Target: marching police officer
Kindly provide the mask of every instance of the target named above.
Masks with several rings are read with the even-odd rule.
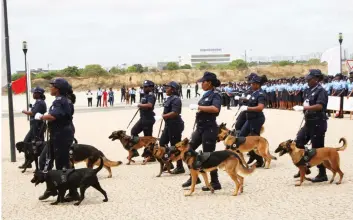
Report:
[[[173,146],[177,143],[181,141],[182,135],[184,128],[184,122],[181,117],[181,113],[182,103],[180,98],[178,95],[180,94],[179,89],[181,89],[178,83],[172,81],[166,84],[166,94],[168,97],[164,104],[164,110],[162,116],[165,122],[165,126],[161,136],[159,144],[163,146],[167,145],[170,141],[171,146]],[[185,173],[183,165],[182,160],[177,160],[177,166],[172,172],[172,174],[176,174]]]
[[[249,135],[255,135],[260,136],[261,127],[262,127],[265,121],[265,117],[263,113],[263,110],[265,107],[266,100],[265,95],[261,87],[263,84],[267,82],[267,78],[264,74],[263,76],[254,75],[250,80],[251,85],[252,93],[248,101],[247,106],[243,106],[238,110],[242,112],[245,111],[246,117],[246,121],[242,127],[240,131],[240,136],[245,137]],[[251,163],[255,158],[257,162],[256,165],[258,167],[263,167],[263,160],[261,156],[257,155],[254,151],[249,151],[250,159],[247,163]]]
[[[137,104],[138,109],[139,107],[140,114],[140,118],[136,123],[131,130],[131,132],[132,138],[138,136],[143,130],[144,136],[152,136],[153,132],[153,126],[155,122],[155,117],[154,119],[155,114],[153,110],[155,105],[156,99],[155,95],[153,94],[154,88],[154,84],[153,82],[149,80],[145,80],[143,84],[144,96],[141,100],[141,103]],[[133,153],[134,155],[132,156],[137,156],[139,155],[136,149]]]
[[[70,168],[69,157],[69,148],[73,142],[74,135],[72,128],[72,109],[67,98],[67,93],[69,92],[70,86],[66,80],[62,78],[57,78],[51,82],[50,92],[52,96],[55,96],[53,103],[49,110],[49,113],[45,115],[38,113],[34,116],[36,120],[43,120],[48,121],[48,127],[50,138],[46,151],[48,152],[49,158],[46,160],[44,168],[45,171],[52,169],[53,165],[52,159],[55,159],[55,165],[57,170],[61,170]],[[50,196],[56,196],[56,190],[49,187],[48,185],[47,188],[43,195],[39,197],[39,200],[43,200],[48,198]]]
[[[221,109],[221,95],[215,92],[215,88],[220,86],[220,82],[217,78],[215,74],[210,72],[205,72],[203,76],[198,82],[202,82],[202,88],[205,92],[201,99],[199,100],[198,104],[191,104],[190,109],[194,110],[198,110],[195,121],[196,125],[196,129],[193,133],[189,144],[192,149],[195,150],[202,144],[204,152],[211,152],[215,151],[217,139],[218,127],[216,121],[216,117],[218,116]],[[213,189],[217,190],[221,189],[221,185],[218,179],[218,170],[210,171],[211,180],[210,184],[212,185]],[[181,186],[185,187],[189,187],[191,184],[191,177]],[[205,186],[201,188],[204,191],[209,191],[209,189]],[[197,184],[200,184],[200,179],[197,179]]]
[[[298,133],[296,139],[296,144],[298,148],[304,149],[304,145],[310,140],[313,148],[320,148],[325,146],[325,134],[327,130],[327,117],[325,113],[326,111],[328,101],[328,97],[327,93],[323,87],[318,83],[323,79],[323,75],[319,69],[311,69],[306,77],[307,82],[309,87],[305,93],[304,102],[303,106],[294,106],[293,109],[297,111],[304,111],[305,115],[305,123]],[[327,181],[326,169],[323,164],[317,166],[319,169],[319,173],[311,182],[320,182]],[[294,176],[294,178],[298,178],[300,176],[299,173]],[[309,174],[310,170],[308,169],[306,173]]]
[[[41,87],[36,87],[33,91],[33,99],[35,99],[36,100],[30,111],[23,110],[22,113],[27,115],[30,116],[30,129],[27,134],[24,140],[24,142],[40,141],[44,141],[44,134],[46,129],[46,125],[44,122],[35,120],[34,117],[37,114],[35,113],[39,113],[43,114],[47,112],[47,107],[45,101],[44,89],[40,88]],[[19,166],[19,168],[25,168],[23,163],[23,165]],[[32,167],[31,163],[27,168],[31,168]]]

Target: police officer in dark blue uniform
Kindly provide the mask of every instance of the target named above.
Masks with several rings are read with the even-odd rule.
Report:
[[[165,85],[166,89],[166,94],[168,97],[164,103],[164,110],[162,116],[165,122],[165,126],[161,135],[159,144],[162,146],[166,146],[170,142],[171,146],[175,146],[176,143],[180,142],[182,137],[182,133],[184,129],[184,122],[181,117],[181,112],[182,104],[181,100],[179,96],[180,92],[180,87],[178,83],[172,81]],[[172,174],[178,174],[185,173],[182,160],[177,160],[177,166],[172,172]]]
[[[32,107],[30,111],[23,110],[22,113],[27,115],[30,116],[30,129],[27,134],[24,140],[24,142],[40,141],[44,141],[44,134],[46,130],[46,125],[44,122],[35,120],[34,117],[36,113],[40,113],[42,114],[46,113],[47,109],[47,107],[45,101],[44,89],[40,88],[41,87],[36,87],[33,91],[33,97],[36,101]],[[25,163],[24,165],[19,166],[19,168],[24,168]],[[27,168],[31,168],[32,166],[30,163]]]
[[[35,116],[35,120],[43,120],[48,121],[48,129],[50,137],[47,149],[49,156],[49,160],[47,159],[44,167],[44,171],[52,169],[53,165],[52,159],[55,159],[55,165],[57,170],[61,170],[70,168],[69,157],[69,149],[73,141],[74,136],[72,128],[72,110],[70,106],[69,102],[67,98],[67,93],[69,92],[70,86],[66,80],[61,78],[57,78],[50,83],[51,84],[50,91],[51,95],[56,97],[52,105],[49,110],[49,114],[43,115],[38,112]],[[47,189],[41,197],[39,197],[39,200],[43,200],[48,198],[50,196],[56,196],[56,190],[47,187]]]
[[[247,103],[248,106],[242,106],[239,111],[245,111],[246,115],[246,121],[242,127],[240,131],[240,136],[245,137],[249,135],[255,135],[260,136],[261,127],[262,127],[265,121],[265,117],[263,113],[265,106],[266,101],[265,94],[261,88],[262,85],[267,82],[267,78],[264,74],[263,76],[254,75],[250,80],[251,85],[252,93]],[[249,151],[250,159],[247,163],[251,163],[255,159],[257,160],[256,167],[263,167],[263,160],[261,156],[257,155],[254,151]]]
[[[303,106],[294,106],[293,109],[297,111],[304,111],[305,116],[305,123],[298,133],[296,139],[296,144],[298,148],[304,149],[305,144],[307,144],[310,140],[313,148],[321,148],[325,146],[325,134],[327,130],[327,117],[325,113],[326,111],[328,101],[328,97],[327,93],[323,87],[318,83],[323,79],[323,75],[319,69],[311,69],[306,77],[307,82],[309,87],[305,93],[304,102]],[[319,174],[311,181],[313,182],[320,182],[327,181],[326,169],[323,164],[317,166],[319,170]],[[294,176],[294,178],[298,178],[300,176],[299,173]],[[310,174],[309,168],[306,173]]]
[[[189,109],[198,110],[195,121],[196,125],[196,129],[193,133],[189,144],[192,149],[195,150],[202,144],[203,148],[203,152],[211,152],[215,151],[216,145],[217,140],[218,128],[216,121],[216,117],[218,116],[221,109],[221,97],[219,93],[215,91],[215,88],[220,86],[220,82],[217,78],[215,74],[210,72],[205,72],[203,77],[198,81],[202,83],[202,88],[205,92],[202,98],[199,100],[198,104],[191,104]],[[210,184],[212,185],[213,189],[217,190],[221,189],[221,185],[218,179],[218,170],[210,171],[211,180]],[[191,184],[191,177],[190,179],[181,186],[185,187],[189,187]],[[209,191],[208,187],[205,186],[201,188],[204,191]],[[197,179],[197,184],[200,184],[200,179]]]
[[[153,126],[155,122],[155,120],[154,115],[155,117],[154,109],[156,98],[154,94],[153,95],[154,88],[154,84],[153,82],[149,80],[145,80],[143,84],[144,94],[145,94],[141,101],[137,106],[139,108],[140,114],[140,118],[136,123],[131,130],[131,133],[132,137],[138,136],[143,130],[144,136],[152,136],[153,132]],[[135,151],[134,149],[133,156],[137,156],[139,155],[136,149]]]

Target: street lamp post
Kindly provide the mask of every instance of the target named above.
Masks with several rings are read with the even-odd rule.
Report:
[[[27,68],[27,59],[26,55],[28,50],[27,46],[27,42],[25,41],[23,41],[22,45],[22,49],[24,53],[25,59],[25,66],[26,82],[26,109],[28,112],[29,108],[29,103],[28,88],[28,83]],[[27,116],[27,120],[29,120],[29,116]]]
[[[339,33],[339,37],[340,49],[340,73],[342,73],[342,46],[341,46],[343,41],[343,37],[342,33]]]

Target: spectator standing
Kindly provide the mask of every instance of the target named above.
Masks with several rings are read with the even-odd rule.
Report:
[[[114,90],[113,92],[112,88],[110,88],[108,93],[109,97],[109,101],[111,107],[112,106],[114,105]]]
[[[87,94],[86,92],[88,103],[88,107],[92,107],[92,106],[93,92],[92,94],[91,90],[88,90]]]
[[[101,108],[101,100],[103,92],[101,89],[102,88],[98,88],[97,95],[97,107],[100,106]]]
[[[126,89],[124,85],[123,86],[121,89],[121,102],[126,101],[126,97],[125,99],[126,93]]]
[[[143,87],[140,87],[139,92],[139,96],[140,94],[139,99],[140,104],[141,102],[141,101],[144,96],[144,92]]]
[[[103,108],[104,106],[107,107],[107,100],[108,94],[106,90],[106,88],[103,93]]]
[[[191,98],[191,86],[188,82],[187,87],[187,96],[186,94],[188,100],[189,99]]]
[[[136,102],[136,91],[134,87],[130,90],[131,100],[131,104]]]

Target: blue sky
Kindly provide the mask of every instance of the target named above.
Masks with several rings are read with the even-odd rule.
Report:
[[[153,63],[164,60],[176,60],[178,56],[186,57],[189,53],[196,52],[201,48],[222,48],[236,57],[243,55],[245,49],[252,49],[247,56],[303,55],[313,52],[321,52],[338,44],[337,38],[338,32],[343,32],[344,36],[343,46],[353,53],[353,4],[351,0],[298,0],[294,1],[284,0],[254,0],[250,1],[226,0],[136,0],[121,1],[114,0],[8,0],[11,60],[12,72],[24,68],[23,53],[21,49],[23,40],[27,40],[29,49],[28,58],[31,68],[46,68],[50,62],[50,69],[64,68],[69,65],[75,65],[83,67],[87,64],[97,63],[108,67],[124,63]]]

